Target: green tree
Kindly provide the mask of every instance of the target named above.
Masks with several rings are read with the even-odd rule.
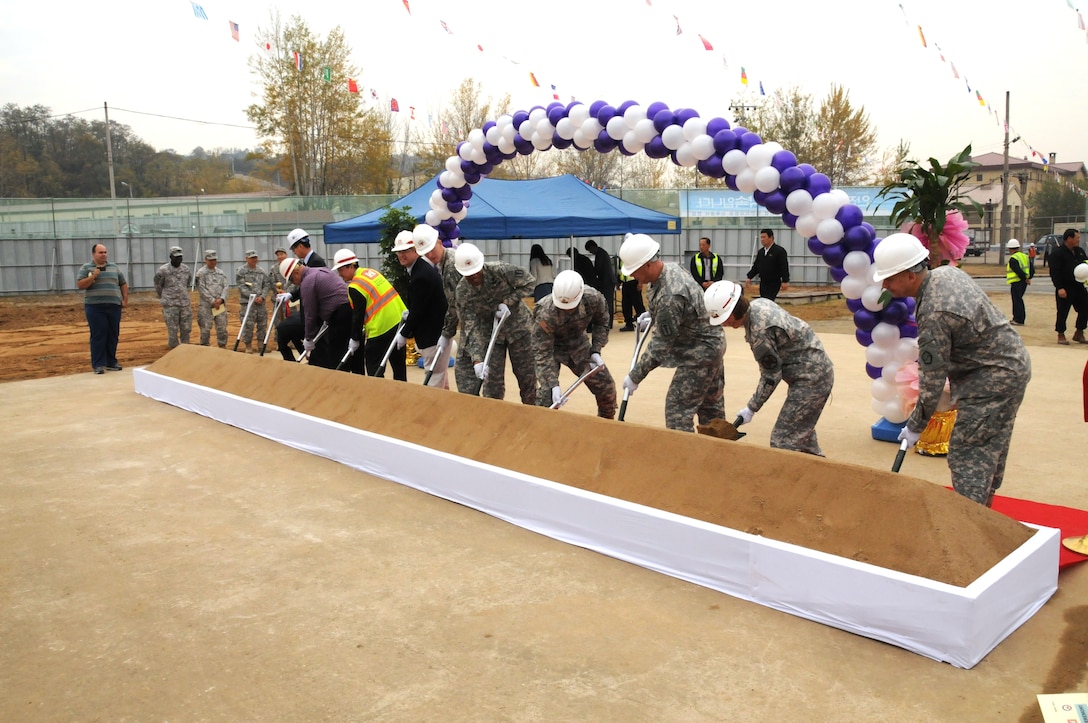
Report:
[[[757,134],[766,141],[774,141],[791,151],[801,160],[808,162],[814,157],[817,132],[816,125],[817,121],[812,96],[804,93],[796,86],[774,91],[767,102],[749,111],[744,117],[744,127]]]
[[[397,234],[404,230],[411,231],[417,224],[415,217],[410,212],[407,206],[397,207],[390,206],[387,212],[381,216],[379,220],[383,227],[380,242],[382,256],[381,273],[387,278],[401,296],[406,295],[408,283],[408,274],[400,264],[395,254],[392,250]]]
[[[832,85],[829,95],[822,101],[816,120],[815,133],[815,144],[808,162],[828,176],[834,186],[856,185],[869,179],[866,159],[876,152],[875,134],[870,125],[867,113],[860,107],[855,109],[849,99],[849,93],[842,86]]]
[[[1055,223],[1060,223],[1065,220],[1072,222],[1085,218],[1086,209],[1085,191],[1088,191],[1088,181],[1077,179],[1073,181],[1076,188],[1069,188],[1067,184],[1049,180],[1045,181],[1038,190],[1028,196],[1026,205],[1031,217],[1031,228],[1034,237],[1052,232]]]
[[[432,126],[428,135],[421,142],[419,172],[432,176],[444,170],[447,159],[456,153],[457,144],[466,139],[471,130],[481,128],[489,120],[493,120],[510,108],[510,98],[509,93],[496,101],[490,96],[483,97],[481,84],[471,78],[465,78],[451,94],[448,104],[441,108],[437,116],[440,121]],[[506,177],[502,169],[506,164],[505,160],[492,175],[499,178]]]

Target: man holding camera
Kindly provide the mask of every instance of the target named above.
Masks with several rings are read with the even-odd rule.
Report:
[[[105,370],[118,371],[122,369],[116,356],[122,310],[127,305],[128,293],[127,280],[119,267],[108,261],[108,253],[105,245],[98,243],[92,245],[93,261],[82,266],[77,273],[77,288],[86,291],[84,306],[90,334],[90,349],[92,368],[96,374],[103,374]]]

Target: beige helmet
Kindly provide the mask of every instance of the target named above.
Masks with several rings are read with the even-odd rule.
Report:
[[[484,262],[484,256],[478,247],[471,243],[463,243],[457,247],[455,254],[455,265],[458,272],[463,276],[470,276],[476,274],[483,268]]]
[[[628,276],[656,256],[660,250],[660,245],[648,235],[642,234],[630,234],[622,243],[619,250],[619,254],[622,264],[621,269],[622,273]]]
[[[724,280],[713,283],[704,292],[704,303],[709,316],[710,325],[721,325],[730,318],[737,303],[744,291],[741,286],[731,281]]]
[[[281,262],[279,267],[280,273],[287,281],[290,281],[290,277],[296,267],[301,265],[300,259],[295,258],[287,258]]]
[[[875,266],[874,281],[880,282],[894,275],[911,268],[926,260],[929,256],[929,252],[915,236],[905,233],[896,233],[890,235],[878,243],[874,251],[874,262]]]
[[[584,293],[584,282],[580,274],[573,270],[565,270],[558,273],[553,283],[552,296],[552,301],[557,308],[567,310],[575,308],[580,302]]]
[[[415,243],[412,232],[406,230],[402,230],[397,235],[391,250],[394,252],[405,251],[409,249],[415,248]]]
[[[420,224],[413,229],[412,234],[417,252],[422,255],[426,254],[432,250],[438,241],[439,235],[437,230],[433,227],[427,224]]]
[[[348,249],[341,249],[336,251],[334,257],[334,264],[331,270],[335,271],[341,268],[358,262],[356,254],[352,251]]]

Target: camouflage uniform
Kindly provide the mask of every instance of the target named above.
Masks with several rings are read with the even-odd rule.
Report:
[[[958,268],[947,266],[929,271],[918,289],[916,311],[919,351],[919,396],[917,404],[906,424],[909,429],[921,433],[936,410],[947,378],[958,413],[949,444],[948,462],[955,492],[986,505],[1002,482],[1014,421],[1031,377],[1030,358],[1019,335],[972,278]]]
[[[482,386],[482,396],[503,400],[505,392],[505,360],[509,353],[511,367],[518,381],[522,404],[535,405],[537,392],[536,373],[532,348],[532,326],[531,313],[523,299],[532,295],[535,280],[527,270],[505,262],[488,262],[482,268],[482,283],[478,288],[463,276],[456,287],[457,316],[462,326],[462,352],[468,356],[467,370],[474,376],[473,364],[483,361],[492,335],[495,316],[500,303],[506,303],[510,312],[496,338],[489,362],[488,377]],[[472,393],[474,388],[463,384],[458,373],[458,391]]]
[[[185,344],[190,343],[192,319],[191,299],[189,293],[189,284],[191,277],[191,269],[183,263],[176,267],[169,263],[165,263],[157,270],[154,277],[154,285],[156,294],[160,300],[168,335],[168,347],[172,349],[180,343]]]
[[[240,322],[246,314],[246,308],[251,294],[260,298],[255,299],[244,327],[241,331],[241,341],[248,347],[253,339],[254,328],[256,327],[258,342],[263,341],[266,333],[268,317],[267,306],[267,298],[273,288],[268,274],[260,267],[251,268],[246,263],[236,271],[236,283],[238,287],[241,307],[239,313]]]
[[[552,389],[559,385],[558,372],[562,363],[578,376],[588,371],[591,354],[600,353],[608,341],[610,317],[604,295],[591,287],[585,287],[582,298],[578,305],[568,310],[560,309],[554,305],[551,295],[546,295],[535,305],[532,337],[536,363],[536,372],[540,387],[540,404],[549,407],[552,403]],[[617,406],[617,393],[615,383],[606,366],[583,382],[597,400],[598,416],[609,419],[614,418]],[[585,332],[589,326],[590,336]]]
[[[820,341],[805,322],[791,315],[769,299],[757,298],[752,300],[745,318],[745,340],[750,345],[761,372],[760,381],[747,406],[753,412],[759,411],[782,380],[788,385],[787,396],[771,434],[770,446],[823,456],[815,430],[815,426],[831,393],[834,380],[833,366]]]
[[[225,311],[214,317],[212,315],[212,305],[216,299],[222,299],[225,304],[229,284],[227,276],[218,268],[213,270],[204,265],[196,273],[196,286],[199,293],[198,314],[198,323],[200,330],[200,345],[209,345],[211,328],[214,322],[216,330],[217,343],[221,348],[225,348],[227,343],[227,316]]]
[[[457,334],[459,322],[456,306],[456,289],[463,276],[456,270],[454,249],[446,248],[437,269],[441,278],[448,305],[442,332],[443,337],[453,339]],[[479,385],[479,381],[475,377],[471,358],[462,338],[458,346],[458,354],[455,361],[454,374],[458,391],[473,394]],[[448,390],[448,365],[449,353],[447,349],[435,362],[434,372],[430,383],[433,387],[439,385]],[[440,382],[436,382],[435,378],[441,371],[443,378]]]
[[[723,330],[709,323],[701,289],[688,270],[675,263],[666,263],[656,282],[648,285],[648,306],[654,322],[653,331],[644,351],[630,374],[631,380],[639,384],[650,371],[659,366],[677,368],[666,395],[665,412],[666,428],[694,432],[693,417],[697,414],[701,425],[724,417],[724,381],[723,356],[726,348]]]

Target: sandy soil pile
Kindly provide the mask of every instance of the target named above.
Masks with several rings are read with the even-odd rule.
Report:
[[[431,389],[199,347],[181,346],[152,364],[151,371],[384,435],[410,441],[460,456],[754,534],[958,586],[966,586],[1026,541],[1033,532],[1024,525],[920,479],[785,451],[760,448],[703,435],[683,433]]]

